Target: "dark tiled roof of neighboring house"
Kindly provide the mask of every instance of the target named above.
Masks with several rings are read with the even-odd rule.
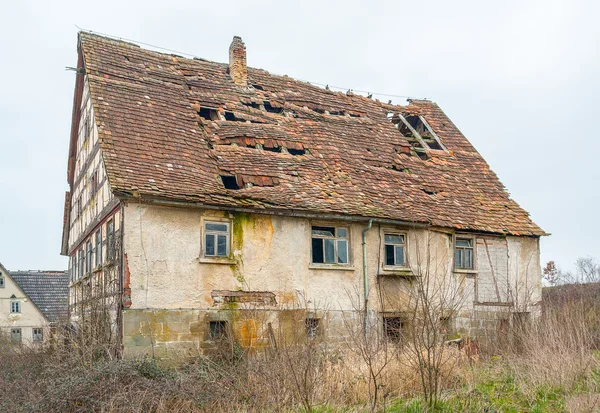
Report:
[[[64,320],[68,317],[68,276],[66,271],[9,271],[10,276],[19,286],[23,291],[52,323]]]
[[[192,203],[225,208],[241,207],[280,213],[300,212],[398,220],[459,229],[505,234],[539,236],[545,234],[509,195],[501,182],[482,157],[436,104],[429,101],[411,101],[405,106],[391,105],[356,94],[335,92],[284,76],[273,75],[263,70],[248,68],[248,88],[243,88],[233,82],[229,74],[229,65],[150,51],[133,44],[80,32],[80,49],[88,78],[104,162],[112,190],[119,196]],[[399,115],[414,120],[422,116],[446,149],[416,153],[414,142],[397,128]]]

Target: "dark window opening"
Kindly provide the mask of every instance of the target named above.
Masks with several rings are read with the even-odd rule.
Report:
[[[198,110],[198,115],[203,118],[207,120],[218,120],[219,118],[217,110],[213,109],[205,108],[201,108],[199,112]]]
[[[290,149],[288,148],[289,155],[290,154],[296,156],[305,155],[306,151],[303,149]]]
[[[305,321],[305,326],[306,334],[308,339],[313,340],[320,336],[320,319],[316,318],[306,318]]]
[[[267,112],[271,113],[275,113],[279,114],[283,112],[283,108],[275,107],[274,107],[267,101],[264,102],[264,107]]]
[[[228,325],[227,321],[209,321],[209,338],[212,340],[219,340],[226,339],[228,335]]]
[[[4,288],[5,286],[5,284],[4,277],[1,277],[0,275],[0,288]]]
[[[404,323],[400,317],[383,317],[383,323],[384,333],[388,340],[395,343],[400,343],[402,339],[402,335],[404,327]]]
[[[221,177],[223,184],[226,189],[230,189],[235,190],[241,189],[237,182],[237,180],[235,176],[227,175],[222,175],[219,177]]]

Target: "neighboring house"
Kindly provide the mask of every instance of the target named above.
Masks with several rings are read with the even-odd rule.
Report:
[[[344,335],[340,310],[353,311],[356,307],[347,293],[359,289],[371,316],[381,318],[380,327],[392,337],[402,328],[403,301],[413,282],[425,269],[424,257],[430,252],[430,265],[440,277],[452,280],[463,300],[461,307],[445,315],[450,329],[477,337],[505,325],[511,314],[536,312],[541,290],[539,238],[545,234],[513,199],[482,157],[434,102],[413,99],[404,107],[349,93],[341,93],[246,66],[246,48],[237,36],[229,48],[229,65],[146,50],[130,43],[81,32],[78,39],[78,58],[68,165],[69,191],[66,195],[62,253],[70,257],[70,309],[72,322],[81,323],[99,313],[109,317],[116,340],[127,356],[151,352],[158,357],[173,351],[207,347],[227,330],[244,345],[264,342],[267,332],[247,310],[257,309],[270,329],[280,327],[335,341]],[[289,313],[300,301],[309,306],[299,325]],[[379,299],[383,290],[389,299]]]
[[[51,337],[51,328],[60,322],[68,322],[68,277],[66,271],[7,271],[0,263],[0,330],[15,343],[30,344],[44,343]]]

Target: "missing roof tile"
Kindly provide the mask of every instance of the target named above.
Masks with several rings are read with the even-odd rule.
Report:
[[[306,153],[307,152],[303,149],[294,149],[288,148],[287,150],[289,154],[296,156],[305,155]]]
[[[263,147],[263,150],[271,152],[277,152],[277,153],[281,152],[281,147],[277,146],[273,147]]]
[[[264,88],[261,86],[257,84],[252,84],[252,87],[258,90],[264,91]]]
[[[203,118],[207,120],[218,120],[219,118],[218,112],[214,109],[206,108],[201,108],[199,112],[198,110],[198,115]]]
[[[242,102],[243,105],[254,108],[255,109],[260,109],[260,104],[259,104],[255,102]]]
[[[223,184],[226,189],[237,190],[242,188],[238,185],[238,183],[236,177],[231,175],[220,175]]]
[[[272,106],[270,102],[269,101],[265,101],[264,103],[264,107],[266,111],[270,113],[274,113],[279,114],[283,112],[283,108],[276,107]]]

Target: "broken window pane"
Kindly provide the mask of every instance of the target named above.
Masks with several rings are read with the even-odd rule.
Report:
[[[315,235],[323,237],[334,237],[335,229],[334,227],[323,227],[313,226],[312,229],[312,234]]]
[[[323,248],[323,239],[317,238],[312,238],[312,255],[313,259],[312,262],[315,263],[324,263]]]

